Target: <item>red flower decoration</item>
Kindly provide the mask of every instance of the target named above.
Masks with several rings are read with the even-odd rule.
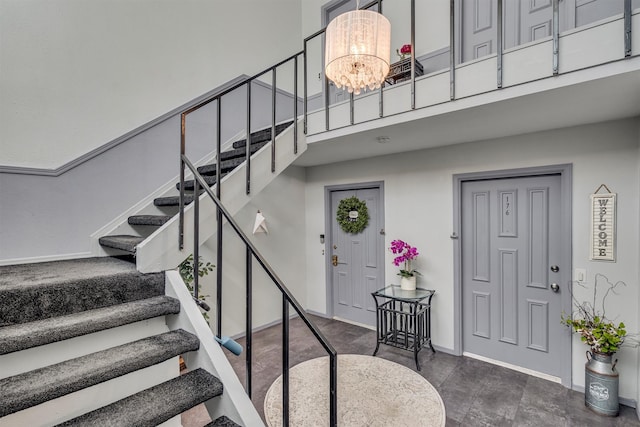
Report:
[[[400,53],[403,54],[410,54],[411,52],[411,45],[409,44],[404,44],[400,50]]]

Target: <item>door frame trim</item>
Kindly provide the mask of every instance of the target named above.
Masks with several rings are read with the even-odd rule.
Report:
[[[462,227],[461,207],[462,187],[463,182],[504,178],[517,178],[547,175],[560,175],[560,210],[561,232],[560,264],[568,266],[562,280],[570,283],[573,269],[572,264],[572,164],[559,164],[534,167],[453,174],[453,220],[454,228],[452,237],[453,241],[454,265],[454,354],[462,355],[463,349],[462,326],[462,285],[461,281],[462,273],[460,231]],[[560,345],[561,384],[568,388],[572,387],[572,345],[571,334],[567,333],[561,340]],[[568,313],[572,312],[570,292],[563,292],[561,300],[561,311]]]
[[[380,193],[380,207],[381,222],[384,228],[385,221],[384,202],[384,181],[374,181],[368,182],[325,186],[325,225],[324,229],[325,241],[324,245],[325,261],[325,265],[326,313],[328,317],[333,318],[334,316],[332,275],[331,257],[331,229],[332,225],[331,198],[331,193],[336,191],[368,189],[377,188]],[[384,262],[381,265],[383,277],[385,273]]]

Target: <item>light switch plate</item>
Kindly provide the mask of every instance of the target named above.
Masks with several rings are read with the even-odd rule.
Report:
[[[575,271],[574,280],[580,283],[584,284],[587,280],[587,276],[586,269],[580,268],[576,268]]]

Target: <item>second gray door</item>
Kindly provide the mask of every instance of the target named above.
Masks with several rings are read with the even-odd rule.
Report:
[[[565,287],[568,267],[560,264],[561,255],[560,250],[560,175],[541,176],[464,182],[462,186],[462,275],[463,339],[464,351],[557,377],[561,377],[561,340],[569,337],[560,322],[562,295],[570,290]]]
[[[365,189],[331,191],[331,238],[330,242],[331,250],[330,255],[336,259],[335,265],[331,265],[332,288],[333,298],[333,312],[336,317],[371,326],[375,326],[375,303],[370,293],[384,287],[384,236],[379,232],[383,228],[382,221],[381,188],[369,188]],[[336,218],[337,208],[341,200],[354,196],[366,202],[369,218],[369,224],[362,233],[355,234],[347,233],[341,229]]]

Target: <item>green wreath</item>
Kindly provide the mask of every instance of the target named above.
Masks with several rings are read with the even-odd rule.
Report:
[[[363,231],[367,227],[369,220],[368,210],[365,202],[358,199],[358,198],[354,196],[340,201],[337,211],[337,221],[343,231],[348,233],[357,234]]]

